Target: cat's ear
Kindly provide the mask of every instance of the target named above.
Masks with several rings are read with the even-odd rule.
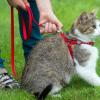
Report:
[[[84,22],[88,19],[87,12],[82,12],[77,20],[77,24],[79,24],[86,23]]]
[[[80,18],[81,18],[87,15],[87,12],[83,12],[80,14]]]
[[[92,13],[95,17],[96,16],[99,10],[99,8],[96,8],[92,10],[91,15]]]

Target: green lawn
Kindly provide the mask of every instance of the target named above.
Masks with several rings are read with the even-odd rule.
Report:
[[[91,11],[91,10],[100,6],[100,0],[52,0],[53,7],[55,12],[58,17],[62,22],[64,24],[64,28],[67,30],[69,30],[71,25],[73,22],[82,11]],[[63,89],[60,93],[63,96],[60,98],[56,98],[58,97],[52,98],[53,97],[48,97],[47,100],[100,100],[100,87],[93,87],[89,85],[76,76],[75,76],[71,82],[71,84],[67,87]],[[11,69],[9,65],[10,63],[10,10],[7,4],[6,0],[0,0],[0,49],[2,50],[2,54],[1,55],[5,60],[5,65],[10,74],[11,73]],[[23,49],[22,51],[21,39],[19,33],[18,23],[17,12],[15,14],[15,51],[15,61],[17,73],[17,75],[20,82],[20,79],[24,64]],[[33,96],[26,92],[27,91],[21,90],[12,90],[4,91],[6,90],[1,90],[0,93],[0,100],[33,100]],[[98,74],[100,75],[100,58],[97,65],[98,66],[97,69]],[[99,45],[100,40],[99,38],[95,41],[97,42],[96,45],[99,49],[100,52],[100,43]],[[98,17],[100,17],[100,12],[99,10]]]

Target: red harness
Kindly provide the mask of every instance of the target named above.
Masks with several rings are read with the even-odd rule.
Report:
[[[28,33],[26,30],[26,26],[23,16],[21,15],[22,24],[23,36],[24,41],[25,40],[29,39],[32,31],[32,22],[34,21],[36,25],[40,26],[38,27],[43,27],[43,25],[38,24],[38,23],[35,19],[32,11],[30,7],[29,7],[25,4],[28,14],[29,18],[29,22]],[[14,75],[15,77],[16,75],[16,73],[14,59],[14,11],[12,6],[11,8],[11,60],[12,72]],[[77,40],[71,39],[70,39],[63,33],[60,34],[62,38],[63,38],[65,42],[68,47],[70,54],[73,62],[74,64],[74,61],[73,48],[72,49],[73,45],[79,44],[77,45],[84,44],[92,45],[95,43],[93,42],[81,42],[80,40],[80,42],[76,39]],[[18,9],[19,14],[20,13],[20,9]]]
[[[74,65],[74,57],[73,50],[73,46],[78,45],[85,44],[90,45],[94,45],[94,42],[84,42],[80,41],[77,39],[69,39],[68,36],[63,33],[60,34],[60,35],[63,39],[68,47],[70,55],[71,55],[72,61]]]

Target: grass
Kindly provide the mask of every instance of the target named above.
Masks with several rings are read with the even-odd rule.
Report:
[[[61,20],[64,25],[64,29],[69,30],[73,22],[82,11],[90,11],[95,8],[99,7],[100,3],[100,0],[52,0],[52,4],[55,12],[59,19]],[[75,76],[72,81],[70,85],[65,87],[60,93],[63,96],[60,98],[54,97],[48,97],[47,100],[100,100],[100,87],[93,87],[89,85],[76,76]],[[5,60],[5,65],[10,74],[11,72],[11,68],[9,67],[10,61],[10,10],[8,5],[7,4],[6,0],[1,0],[0,3],[1,4],[0,7],[0,49],[2,50],[1,57],[3,57]],[[18,22],[17,13],[15,10],[15,61],[16,65],[17,75],[20,82],[20,79],[22,72],[24,64],[23,49],[22,51],[21,39],[19,33]],[[10,90],[4,91],[6,90],[0,90],[0,100],[35,100],[33,96],[25,91],[20,89],[18,90]],[[100,52],[100,40],[99,38],[95,41],[97,42],[96,45],[99,49]],[[100,63],[100,58],[97,65],[97,71],[100,76],[100,67],[99,69]],[[99,10],[98,17],[100,17],[100,12]]]

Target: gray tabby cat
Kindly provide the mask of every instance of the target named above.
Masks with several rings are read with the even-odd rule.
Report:
[[[32,93],[36,95],[38,99],[36,100],[44,100],[44,99],[49,92],[52,94],[58,93],[67,83],[68,85],[71,79],[74,74],[77,74],[83,79],[90,84],[94,86],[100,86],[100,78],[96,73],[96,64],[98,57],[98,51],[96,47],[86,44],[75,45],[73,49],[75,65],[73,65],[72,59],[67,46],[66,45],[64,41],[61,37],[60,34],[56,34],[51,37],[46,38],[40,41],[32,51],[25,66],[22,77],[22,88],[23,88]],[[96,18],[96,14],[93,12],[83,12],[79,17],[74,23],[70,32],[69,33],[71,34],[69,34],[71,38],[75,37],[79,40],[85,42],[91,42],[95,37],[100,35],[100,21]]]

